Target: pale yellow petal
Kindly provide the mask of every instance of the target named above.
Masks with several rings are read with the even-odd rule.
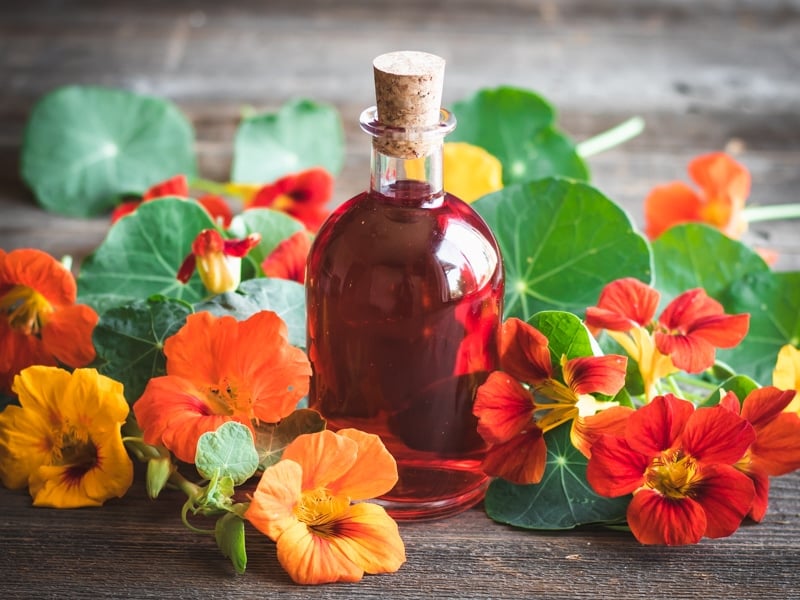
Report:
[[[284,459],[265,470],[259,482],[249,506],[244,516],[258,529],[274,541],[278,539],[284,531],[298,522],[294,514],[294,508],[301,495],[302,470],[299,464],[293,461]]]

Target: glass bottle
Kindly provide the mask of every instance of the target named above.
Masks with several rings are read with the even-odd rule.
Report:
[[[370,188],[341,205],[321,227],[310,251],[306,280],[309,355],[313,368],[309,405],[322,413],[332,430],[351,427],[378,434],[398,462],[399,482],[380,502],[397,519],[438,518],[463,511],[482,499],[488,480],[480,467],[485,451],[472,411],[475,390],[498,365],[498,339],[503,297],[503,267],[496,241],[482,218],[467,204],[442,189],[442,147],[444,136],[455,127],[455,117],[440,108],[443,59],[423,53],[392,53],[375,59],[377,106],[362,112],[361,129],[373,136]],[[425,67],[432,62],[437,72],[431,77]],[[420,98],[436,106],[419,106]]]

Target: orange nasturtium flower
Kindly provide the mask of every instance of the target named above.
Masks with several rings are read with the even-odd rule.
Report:
[[[111,212],[111,220],[112,224],[121,218],[136,211],[139,205],[143,202],[158,198],[169,196],[175,196],[183,198],[190,198],[188,181],[185,175],[180,174],[153,186],[144,193],[141,199],[122,202]],[[200,197],[197,201],[211,216],[215,223],[222,227],[226,228],[230,225],[233,216],[230,206],[222,197],[216,195],[208,194]]]
[[[325,207],[332,195],[334,181],[332,175],[323,168],[316,167],[298,173],[287,175],[275,181],[260,188],[247,204],[246,209],[259,207],[282,211],[301,221],[310,231],[316,232],[329,214]]]
[[[795,393],[793,399],[790,404],[786,407],[785,411],[796,412],[800,416],[800,349],[788,344],[780,348],[775,368],[773,372],[773,385],[782,390],[793,390]]]
[[[15,377],[13,389],[19,398],[20,406],[8,405],[0,415],[0,478],[6,487],[17,489],[28,486],[34,505],[58,508],[70,508],[101,505],[110,498],[123,496],[131,485],[133,477],[133,466],[122,442],[121,429],[129,411],[121,383],[99,374],[95,369],[77,369],[72,373],[57,367],[36,365],[27,368]]]
[[[592,394],[614,395],[624,386],[627,358],[617,355],[580,357],[561,361],[564,383],[554,378],[548,339],[532,326],[518,319],[512,318],[504,322],[501,332],[500,371],[492,372],[485,383],[478,388],[473,411],[478,418],[478,431],[489,446],[483,465],[485,473],[516,483],[536,483],[541,480],[546,466],[546,447],[543,434],[571,420],[571,441],[575,447],[588,456],[591,442],[602,433],[616,432],[625,421],[631,409],[610,401],[598,401]]]
[[[587,481],[598,494],[607,497],[617,497],[634,494],[627,508],[627,522],[637,540],[644,544],[682,545],[696,543],[703,537],[717,538],[731,535],[750,511],[755,493],[753,481],[735,466],[756,439],[754,429],[747,421],[723,406],[696,409],[692,403],[669,395],[656,397],[648,404],[630,414],[624,435],[602,435],[594,442],[587,468]]]
[[[752,425],[756,435],[755,440],[740,461],[734,466],[752,478],[755,488],[755,497],[749,516],[759,523],[766,513],[769,487],[769,477],[784,475],[800,468],[800,416],[796,413],[784,411],[794,395],[792,390],[782,391],[775,387],[763,387],[751,391],[741,404],[735,394],[729,391],[719,404],[745,419]]]
[[[315,584],[359,581],[365,573],[373,574],[396,572],[405,561],[405,549],[396,524],[380,505],[363,501],[385,494],[394,486],[398,477],[395,460],[377,436],[353,429],[343,429],[335,433],[328,430],[299,436],[287,446],[279,462],[265,470],[244,516],[258,529],[276,542],[279,562],[295,582],[302,584]]]
[[[305,279],[306,264],[311,245],[311,237],[308,231],[303,230],[295,233],[288,238],[280,242],[272,252],[266,256],[261,265],[262,270],[267,277],[279,278],[304,283]]]
[[[706,295],[702,288],[696,288],[683,293],[671,301],[656,321],[655,314],[661,296],[655,289],[633,278],[624,278],[608,283],[601,292],[597,306],[587,308],[585,322],[590,328],[603,329],[624,348],[631,358],[637,362],[644,382],[647,398],[653,397],[656,381],[680,369],[696,374],[714,365],[716,348],[730,348],[738,345],[747,333],[749,326],[749,314],[726,315],[721,304]]]
[[[176,278],[183,283],[188,282],[196,268],[205,287],[214,295],[236,290],[241,282],[241,259],[261,241],[261,234],[253,233],[242,239],[235,239],[225,240],[216,229],[203,229],[196,237],[192,245],[192,252],[184,259]]]
[[[717,228],[730,237],[737,239],[747,230],[747,222],[741,214],[750,191],[751,181],[749,170],[726,154],[720,151],[700,156],[691,161],[688,168],[690,176],[701,189],[697,192],[683,182],[674,182],[654,188],[645,200],[646,234],[653,240],[673,225],[689,222],[702,222]]]
[[[286,325],[275,312],[262,311],[241,322],[230,316],[216,317],[206,311],[190,315],[182,329],[165,341],[166,375],[150,379],[143,394],[134,404],[134,413],[146,443],[165,446],[181,461],[194,463],[198,438],[205,432],[214,431],[225,421],[235,420],[253,429],[259,422],[276,423],[290,414],[308,391],[311,369],[304,351],[289,344]]]
[[[99,317],[90,306],[76,304],[77,288],[74,277],[69,270],[45,252],[34,249],[19,249],[6,253],[0,249],[0,392],[9,391],[13,377],[23,369],[34,364],[56,366],[59,362],[70,367],[81,367],[87,365],[96,357],[91,335]]]

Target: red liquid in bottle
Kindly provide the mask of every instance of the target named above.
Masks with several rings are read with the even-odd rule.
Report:
[[[338,208],[318,233],[309,257],[307,282],[308,352],[314,369],[309,403],[327,419],[332,430],[351,427],[378,434],[398,462],[400,481],[381,501],[396,519],[437,518],[462,511],[482,499],[488,480],[479,467],[485,452],[472,412],[475,390],[497,366],[497,338],[503,298],[502,262],[495,241],[484,221],[467,204],[447,193],[431,194],[426,182],[403,180],[392,183],[391,196],[372,191],[358,195]]]

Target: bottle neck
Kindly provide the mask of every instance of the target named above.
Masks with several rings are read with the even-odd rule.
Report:
[[[454,115],[445,110],[440,110],[440,122],[420,128],[405,128],[386,125],[379,121],[376,107],[365,109],[360,119],[362,129],[373,136],[371,163],[370,194],[407,206],[429,207],[441,205],[444,199],[443,182],[443,144],[445,135],[454,129],[456,123]]]
[[[433,206],[441,204],[443,197],[443,183],[442,166],[443,160],[442,141],[430,147],[430,154],[416,158],[403,158],[387,154],[380,149],[377,143],[373,143],[371,155],[370,191],[388,199],[394,200],[403,205]]]

